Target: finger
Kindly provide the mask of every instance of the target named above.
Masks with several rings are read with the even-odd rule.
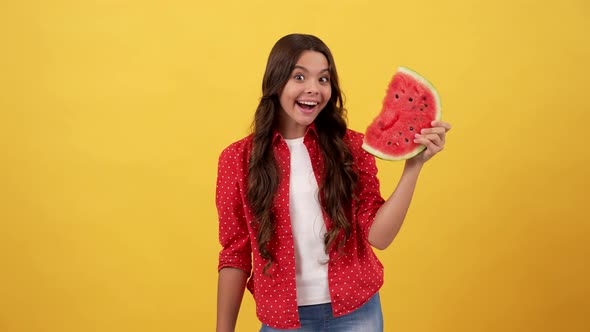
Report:
[[[426,146],[427,150],[433,153],[433,154],[438,152],[443,149],[441,148],[443,147],[435,145],[431,140],[422,137],[414,139],[414,142],[418,144],[422,144],[422,145]]]
[[[442,127],[437,127],[433,128],[426,128],[421,130],[421,134],[426,135],[431,134],[435,134],[439,136],[440,138],[440,142],[444,145],[446,141],[446,129]]]
[[[436,134],[441,135],[446,133],[446,128],[442,127],[434,127],[432,128],[425,128],[420,131],[420,134]]]
[[[431,124],[432,127],[444,127],[446,132],[450,131],[452,127],[451,124],[443,121],[439,121],[435,120],[436,121],[432,121]]]
[[[434,143],[435,145],[440,146],[444,144],[443,142],[443,138],[441,138],[441,136],[437,134],[431,134],[423,135],[417,134],[416,133],[415,138],[423,138],[428,140]]]

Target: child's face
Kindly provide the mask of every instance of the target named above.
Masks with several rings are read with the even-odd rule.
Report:
[[[331,95],[331,88],[329,68],[328,62],[325,56],[321,53],[313,51],[304,51],[298,60],[292,73],[289,79],[284,87],[280,96],[280,102],[282,110],[279,115],[279,131],[286,139],[302,137],[305,133],[307,128],[315,119],[320,112],[326,105],[330,99]]]

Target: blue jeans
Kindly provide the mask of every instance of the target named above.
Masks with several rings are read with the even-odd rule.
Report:
[[[286,330],[275,329],[263,324],[260,332],[296,331],[303,332],[383,332],[383,318],[379,294],[377,292],[369,301],[359,308],[349,314],[335,318],[332,314],[332,308],[330,303],[306,306],[300,306],[299,310],[300,319],[302,327],[298,329]]]

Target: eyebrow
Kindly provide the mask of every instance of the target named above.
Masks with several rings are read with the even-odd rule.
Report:
[[[300,65],[295,65],[294,67],[294,71],[296,69],[300,69],[306,72],[308,72],[310,71],[306,68]],[[323,69],[319,72],[321,73],[325,72],[329,72],[329,68],[324,68],[326,69]]]

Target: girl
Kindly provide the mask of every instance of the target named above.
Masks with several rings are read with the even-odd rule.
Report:
[[[334,60],[328,47],[318,38],[310,35],[292,34],[281,38],[271,50],[262,84],[263,95],[255,113],[252,134],[232,144],[221,153],[219,160],[216,200],[219,217],[219,234],[220,242],[217,317],[217,332],[233,331],[245,288],[252,292],[256,305],[257,316],[262,323],[261,331],[295,330],[300,331],[383,331],[383,321],[378,291],[383,284],[383,267],[371,248],[386,249],[398,232],[406,215],[421,168],[427,160],[443,149],[449,124],[439,120],[416,136],[415,142],[425,145],[427,149],[415,157],[406,161],[402,176],[393,194],[385,202],[380,194],[375,158],[361,149],[363,135],[346,128],[344,107]]]

